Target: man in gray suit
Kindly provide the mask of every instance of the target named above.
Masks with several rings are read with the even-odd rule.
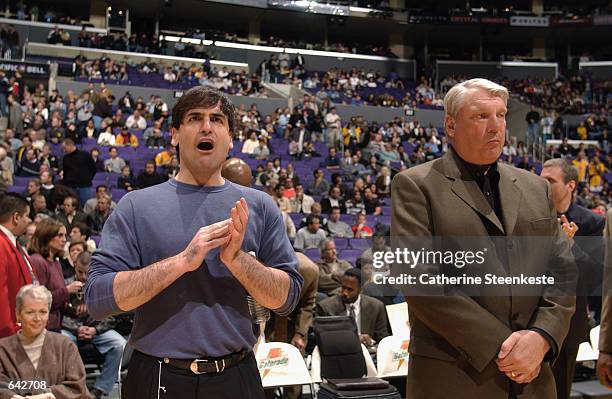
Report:
[[[387,327],[387,320],[385,308],[382,302],[377,299],[361,294],[361,271],[357,269],[348,269],[342,278],[342,286],[340,295],[333,296],[322,301],[317,304],[317,316],[342,316],[346,315],[350,316],[354,319],[357,326],[361,342],[367,346],[371,346],[382,339],[389,335]]]
[[[568,240],[558,224],[550,187],[545,180],[533,174],[498,162],[505,140],[508,91],[504,87],[484,79],[472,79],[454,86],[445,96],[445,127],[452,149],[441,158],[409,169],[396,175],[392,184],[391,237],[419,237],[433,242],[433,237],[467,237],[493,243],[494,247],[488,251],[486,267],[509,276],[542,274],[555,276],[556,287],[575,285],[576,271]],[[562,345],[575,307],[575,296],[562,295],[553,287],[541,286],[541,292],[531,296],[517,296],[515,285],[489,286],[483,284],[476,287],[475,293],[430,296],[406,295],[410,315],[411,333],[407,396],[414,399],[451,398],[455,399],[488,398],[552,399],[556,397],[555,383],[550,366]]]

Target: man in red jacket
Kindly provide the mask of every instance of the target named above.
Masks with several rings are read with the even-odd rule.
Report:
[[[0,338],[12,335],[19,329],[15,317],[16,294],[22,286],[32,283],[34,279],[31,267],[26,252],[17,241],[17,237],[23,234],[30,223],[28,202],[22,197],[16,194],[9,193],[0,197]]]

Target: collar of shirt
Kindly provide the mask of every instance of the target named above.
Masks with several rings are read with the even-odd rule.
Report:
[[[564,215],[569,219],[567,220],[571,222],[573,219],[573,214],[575,207],[575,203],[573,202],[571,202],[568,208],[565,212],[560,212],[562,213],[557,212],[557,217],[559,218],[563,215]]]
[[[361,297],[359,294],[355,302],[351,303],[346,303],[345,306],[347,312],[347,316],[350,312],[351,305],[352,306],[354,306],[355,314],[357,318],[360,312],[360,301]]]
[[[497,162],[487,165],[476,165],[468,162],[463,159],[459,156],[453,148],[454,152],[465,168],[470,174],[477,182],[480,187],[482,187],[482,184],[485,178],[491,179],[494,183],[499,182],[500,175],[498,169]]]
[[[8,229],[4,226],[0,224],[0,231],[2,231],[9,239],[13,244],[16,248],[17,242],[17,240],[15,235]]]

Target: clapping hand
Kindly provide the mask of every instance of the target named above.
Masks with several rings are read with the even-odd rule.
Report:
[[[231,217],[228,225],[230,240],[221,246],[220,258],[223,263],[228,266],[232,264],[238,255],[242,245],[247,228],[249,212],[247,203],[245,199],[241,198],[232,209],[230,213]]]
[[[569,222],[566,216],[562,215],[559,219],[562,224],[562,228],[563,230],[571,240],[574,236],[579,229],[579,228],[573,221]]]

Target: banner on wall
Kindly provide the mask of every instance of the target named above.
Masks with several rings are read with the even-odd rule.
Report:
[[[591,25],[591,16],[584,16],[580,17],[576,16],[573,17],[553,17],[551,20],[551,25],[556,26],[565,26],[586,25]]]
[[[408,14],[408,23],[411,24],[449,24],[449,17],[446,15],[430,15]]]
[[[612,25],[612,14],[608,15],[599,15],[593,16],[593,25],[600,26]]]
[[[25,62],[9,60],[4,60],[0,60],[0,69],[11,75],[19,70],[24,77],[49,77],[50,71],[49,64],[43,63]]]
[[[510,26],[533,27],[548,27],[550,24],[550,19],[548,16],[544,17],[520,16],[512,16],[510,19]]]
[[[450,17],[450,20],[452,24],[461,24],[476,25],[480,23],[479,18],[478,16],[470,15],[454,15]]]

